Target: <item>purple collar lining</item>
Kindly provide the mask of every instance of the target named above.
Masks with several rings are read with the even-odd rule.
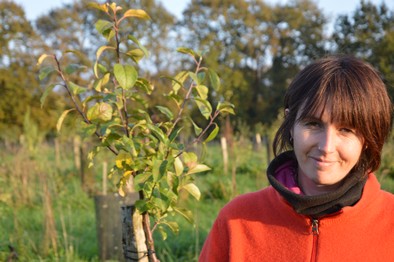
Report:
[[[282,165],[276,170],[275,177],[280,183],[291,191],[295,193],[300,195],[304,195],[301,189],[298,185],[297,178],[296,169],[295,171],[293,161],[288,161]]]

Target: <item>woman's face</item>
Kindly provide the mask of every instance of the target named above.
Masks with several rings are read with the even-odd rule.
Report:
[[[333,191],[339,186],[342,180],[358,162],[363,148],[363,139],[355,130],[345,124],[333,123],[330,120],[330,111],[326,109],[331,107],[327,106],[321,117],[318,115],[313,115],[302,120],[296,121],[291,133],[292,134],[294,150],[298,163],[298,181],[301,188],[306,195],[315,195]],[[297,119],[299,118],[300,112],[298,112]]]

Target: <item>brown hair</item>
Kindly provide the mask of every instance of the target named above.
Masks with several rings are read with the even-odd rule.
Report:
[[[369,64],[359,59],[349,56],[331,56],[319,60],[307,66],[300,72],[296,76],[290,85],[285,95],[284,104],[288,112],[283,122],[277,132],[273,143],[274,155],[292,148],[291,136],[290,132],[296,121],[302,119],[311,114],[322,114],[326,105],[331,105],[331,122],[345,123],[357,130],[364,140],[364,148],[358,164],[366,171],[373,171],[378,169],[381,161],[381,153],[384,143],[388,137],[391,130],[392,120],[392,106],[385,86],[377,71]],[[301,110],[299,119],[295,119],[299,110]],[[321,112],[316,111],[323,107]]]

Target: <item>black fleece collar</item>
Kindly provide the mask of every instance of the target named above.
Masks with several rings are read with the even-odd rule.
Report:
[[[310,216],[314,218],[317,218],[340,211],[344,206],[352,206],[357,203],[361,197],[363,189],[367,179],[367,176],[362,172],[352,171],[344,178],[340,187],[335,191],[313,196],[301,195],[295,193],[289,190],[276,179],[275,176],[276,171],[280,166],[289,161],[294,161],[294,168],[296,171],[298,166],[294,151],[287,151],[277,156],[270,164],[267,170],[267,174],[269,182],[294,209],[297,213]]]

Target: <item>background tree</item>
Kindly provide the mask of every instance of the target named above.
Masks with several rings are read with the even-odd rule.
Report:
[[[377,6],[368,1],[361,0],[360,4],[352,14],[340,15],[335,25],[335,29],[332,37],[335,46],[334,51],[337,53],[342,53],[353,54],[368,61],[376,67],[382,74],[392,98],[394,97],[394,14],[393,10],[389,10],[387,6],[383,3]]]
[[[232,99],[236,105],[237,111],[237,118],[241,119],[251,127],[260,122],[270,124],[276,119],[283,94],[291,79],[301,66],[326,52],[324,46],[324,30],[327,20],[321,11],[314,2],[307,0],[293,1],[289,4],[272,6],[261,1],[218,1],[192,0],[183,14],[182,24],[186,33],[186,45],[192,45],[207,52],[207,63],[218,71],[228,84],[221,94],[212,94]]]
[[[24,117],[30,106],[30,114],[32,121],[38,124],[40,130],[48,130],[54,127],[53,121],[55,120],[55,106],[61,107],[61,100],[55,100],[57,105],[52,105],[42,111],[39,100],[41,90],[36,76],[35,61],[38,56],[42,43],[40,39],[36,34],[31,24],[26,18],[25,13],[21,6],[10,1],[0,1],[0,8],[0,91],[2,98],[0,101],[0,131],[3,139],[17,140],[22,133]]]
[[[262,76],[266,68],[265,62],[268,45],[268,37],[265,33],[271,10],[263,1],[237,1],[233,0],[221,1],[193,0],[187,7],[183,14],[182,26],[185,33],[184,41],[186,46],[192,46],[201,50],[206,53],[207,61],[208,65],[218,71],[223,79],[226,79],[226,85],[221,93],[215,93],[209,94],[213,97],[217,96],[232,100],[237,109],[237,118],[241,119],[249,125],[253,125],[257,117],[255,104],[259,103],[262,99],[262,87],[259,83]]]
[[[282,105],[282,101],[284,93],[291,80],[301,67],[313,60],[322,56],[326,53],[325,46],[324,26],[327,24],[328,20],[314,2],[309,0],[297,0],[284,5],[280,4],[273,7],[272,14],[269,24],[269,35],[271,66],[262,80],[264,85],[264,96],[265,100],[262,105],[256,105],[263,107],[263,113],[260,117],[264,123],[272,123],[276,118],[279,110]]]

